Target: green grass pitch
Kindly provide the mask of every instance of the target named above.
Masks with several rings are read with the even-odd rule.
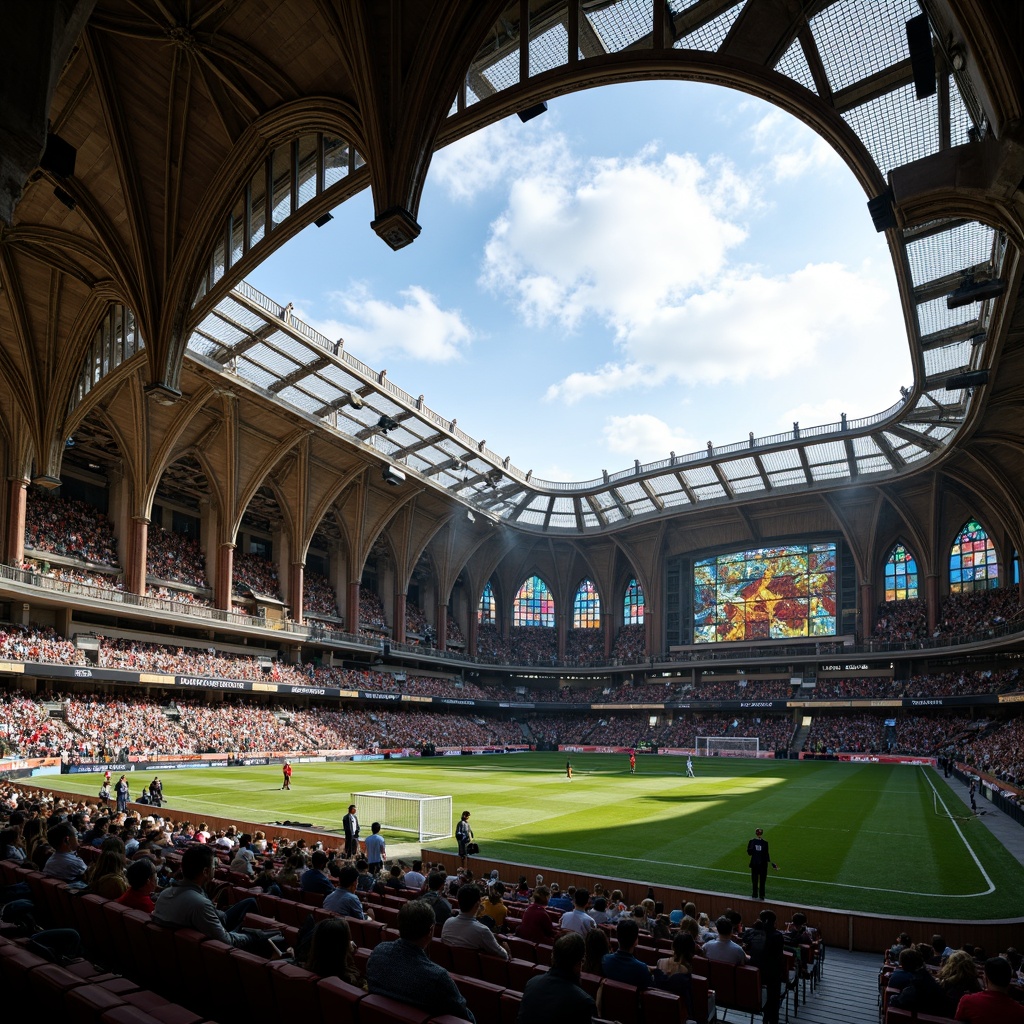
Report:
[[[763,827],[780,872],[769,872],[767,897],[792,903],[906,916],[985,920],[1024,916],[1024,892],[1019,885],[1020,866],[979,820],[971,817],[935,771],[918,767],[720,758],[694,760],[697,778],[687,779],[683,759],[641,756],[631,777],[626,755],[572,755],[573,780],[565,777],[565,754],[535,754],[296,765],[291,792],[280,791],[280,767],[183,770],[164,773],[166,816],[196,820],[207,812],[258,822],[297,820],[340,831],[350,792],[380,788],[452,796],[454,816],[468,808],[483,855],[501,860],[749,896],[746,844],[756,826]],[[94,797],[99,787],[99,775],[73,775],[60,778],[59,786]],[[150,776],[133,777],[133,797]],[[432,845],[437,849],[455,850],[453,840]]]

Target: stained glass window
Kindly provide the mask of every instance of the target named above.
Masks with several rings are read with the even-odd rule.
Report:
[[[590,579],[585,579],[580,585],[575,595],[573,609],[573,628],[599,628],[601,624],[601,613],[600,598],[595,584]]]
[[[962,527],[950,550],[949,579],[951,593],[957,593],[996,588],[999,584],[997,558],[995,549],[987,533],[977,521],[972,519]]]
[[[535,626],[554,627],[554,602],[552,594],[546,584],[538,576],[531,576],[520,588],[515,598],[513,609],[513,626]]]
[[[751,549],[694,562],[694,643],[740,640],[774,639],[836,635],[836,546],[834,542]]]
[[[636,625],[644,623],[645,604],[643,590],[637,579],[633,578],[626,587],[624,598],[623,619],[624,625]]]
[[[892,549],[885,566],[885,601],[894,601],[918,598],[918,572],[916,561],[903,545],[898,544]]]
[[[489,581],[485,586],[481,596],[480,602],[477,615],[479,624],[486,625],[492,625],[496,624],[496,604],[492,587]]]

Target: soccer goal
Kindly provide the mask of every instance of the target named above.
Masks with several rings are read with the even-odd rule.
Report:
[[[706,756],[757,757],[759,753],[759,737],[733,736],[696,736],[696,749],[699,755]]]
[[[383,831],[415,834],[420,842],[449,838],[453,835],[452,822],[452,797],[383,790],[351,793],[351,803],[356,804],[361,822],[379,822]]]

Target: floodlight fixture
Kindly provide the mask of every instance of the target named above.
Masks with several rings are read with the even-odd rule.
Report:
[[[547,109],[547,104],[545,100],[538,103],[518,112],[519,119],[524,123],[544,113]]]
[[[968,273],[955,291],[946,296],[947,309],[954,309],[985,300],[1000,297],[1006,290],[1007,284],[1004,278],[993,278],[983,281],[976,281],[973,274]]]
[[[951,375],[944,382],[945,391],[957,391],[986,385],[989,381],[989,369],[980,369],[982,370],[968,371]]]
[[[315,219],[313,223],[316,227],[321,228],[333,220],[333,213],[328,212]]]

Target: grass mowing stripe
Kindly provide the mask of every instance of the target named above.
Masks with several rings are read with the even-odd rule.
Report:
[[[281,792],[279,767],[176,770],[163,776],[170,806],[163,809],[166,816],[198,822],[213,812],[253,822],[302,821],[338,831],[351,791],[386,789],[453,795],[455,818],[463,808],[472,810],[474,826],[485,856],[549,868],[749,895],[746,846],[755,826],[764,827],[782,872],[769,874],[767,897],[794,903],[918,917],[992,919],[1024,916],[1024,892],[1018,884],[1020,866],[979,821],[962,823],[962,833],[991,881],[984,881],[948,815],[934,813],[932,790],[921,773],[899,766],[715,758],[696,761],[697,779],[687,779],[674,758],[641,757],[636,775],[630,777],[625,757],[606,755],[573,755],[574,780],[564,778],[565,754],[535,753],[526,755],[296,765],[292,791]],[[53,784],[94,801],[99,775],[54,778]],[[823,870],[830,861],[842,862],[855,843],[861,852],[839,872]],[[133,793],[153,776],[131,775]],[[454,852],[453,839],[432,846]],[[263,829],[273,837],[273,823]]]

